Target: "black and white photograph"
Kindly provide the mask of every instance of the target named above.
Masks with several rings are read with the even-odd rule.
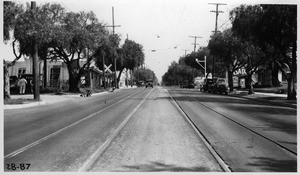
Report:
[[[297,174],[299,170],[297,159],[298,122],[297,117],[297,82],[298,0],[31,0],[2,1],[0,17],[2,34],[1,55],[2,95],[1,124],[1,174],[37,174],[41,173],[54,174],[128,174],[132,173],[145,174],[235,174]]]

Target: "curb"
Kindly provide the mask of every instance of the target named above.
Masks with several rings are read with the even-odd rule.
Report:
[[[34,102],[26,104],[9,105],[4,105],[4,110],[9,109],[17,109],[30,107],[35,106],[46,104],[46,101],[42,101],[38,102]]]
[[[271,104],[275,105],[280,106],[288,107],[297,109],[297,104],[291,104],[282,102],[278,102],[274,101],[261,99],[255,98],[251,98],[243,96],[239,96],[231,95],[229,96],[236,97],[246,99],[254,101],[262,102]]]
[[[42,105],[47,104],[51,104],[54,102],[49,102],[46,100],[42,100],[38,102],[35,102],[24,104],[4,105],[2,106],[4,106],[4,110],[13,109],[18,109],[30,107]],[[76,94],[72,95],[61,95],[65,97],[65,99],[57,101],[58,102],[66,101],[76,98],[83,98],[85,97],[80,97],[80,94]],[[101,92],[92,94],[92,96],[97,96],[105,94],[106,94],[110,93],[108,91],[105,91]]]

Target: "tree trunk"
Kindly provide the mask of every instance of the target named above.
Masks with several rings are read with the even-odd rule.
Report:
[[[44,61],[43,74],[43,82],[44,80],[43,85],[45,89],[47,86],[47,59],[48,58],[44,57]]]
[[[77,92],[79,91],[78,84],[79,80],[73,71],[71,64],[67,64],[68,71],[69,75],[69,91],[72,92]]]
[[[295,83],[295,79],[292,77],[291,76],[288,80],[287,99],[290,100],[295,100],[297,99],[296,95],[297,96]]]
[[[248,88],[249,88],[248,93],[249,95],[254,94],[254,91],[252,81],[252,73],[247,73],[247,82],[246,80],[247,84]]]
[[[230,90],[231,93],[233,90],[233,72],[232,72],[228,70],[228,82]]]
[[[279,87],[280,85],[280,83],[278,79],[278,71],[279,69],[277,64],[276,61],[273,61],[272,64],[272,79],[271,83],[272,81],[272,86],[275,87]]]
[[[10,93],[10,84],[9,80],[8,67],[5,61],[4,62],[3,69],[4,73],[3,71],[4,81],[4,90],[3,88],[4,92],[4,99],[9,99],[11,98]]]
[[[133,86],[133,80],[132,76],[133,76],[132,70],[130,70],[130,80],[131,84],[130,82],[131,86],[132,88]]]
[[[296,41],[293,42],[292,55],[292,60],[291,73],[288,77],[288,94],[287,99],[290,100],[296,100],[297,97],[295,96],[297,95],[296,91],[296,87],[297,71],[297,64],[296,57],[297,57],[296,53],[297,49],[297,45]]]
[[[124,68],[121,68],[121,69],[117,78],[117,84],[119,88],[119,83],[122,72],[123,72]]]

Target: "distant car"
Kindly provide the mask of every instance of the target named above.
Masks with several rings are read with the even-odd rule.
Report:
[[[212,92],[214,93],[218,92],[222,94],[223,93],[225,93],[227,95],[229,93],[229,89],[228,82],[226,78],[216,78],[212,86]]]
[[[145,87],[147,88],[148,87],[152,87],[153,89],[153,83],[149,82],[148,82]]]
[[[205,79],[201,87],[201,91],[205,91],[204,92],[208,91],[208,87],[213,84],[213,80],[211,79]]]
[[[193,89],[195,87],[194,84],[188,84],[187,87],[189,89]]]

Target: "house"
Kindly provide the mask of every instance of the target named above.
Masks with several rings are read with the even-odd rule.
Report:
[[[69,88],[68,79],[69,81],[69,75],[68,71],[67,66],[63,61],[57,60],[59,61],[47,61],[47,68],[46,87],[61,89],[67,91]],[[94,62],[92,61],[85,75],[88,83],[92,89],[99,89],[103,87],[104,81],[102,70],[98,69]],[[26,59],[23,61],[19,61],[13,66],[9,67],[8,72],[10,76],[14,76],[19,77],[23,74],[32,74],[33,72],[32,63],[32,59]],[[44,62],[40,60],[39,63],[39,69],[41,85],[43,84],[44,80],[43,72],[44,68]],[[119,83],[120,87],[125,86],[128,79],[128,75],[123,72]],[[113,74],[106,72],[106,82],[109,88],[112,84],[113,78]],[[84,61],[79,62],[80,66],[81,66],[86,62]]]
[[[258,86],[271,86],[272,84],[272,70],[271,70],[267,67],[264,66],[260,66],[256,72],[252,75],[252,80],[254,85],[255,84]],[[234,72],[233,81],[233,86],[235,87],[246,88],[247,75],[246,72],[245,68],[240,68],[240,69]],[[278,72],[278,81],[281,83],[285,83],[286,81],[286,80],[282,74],[282,73],[279,69]]]

